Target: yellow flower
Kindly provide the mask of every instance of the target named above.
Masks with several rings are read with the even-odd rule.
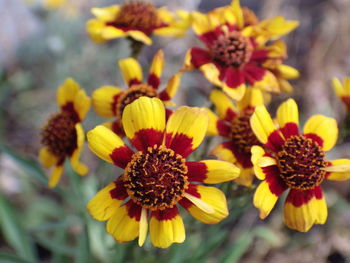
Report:
[[[346,77],[343,82],[343,85],[337,78],[333,78],[332,83],[336,94],[342,101],[346,107],[347,112],[350,113],[350,77]]]
[[[251,161],[251,147],[255,145],[261,145],[250,127],[250,118],[254,111],[255,107],[265,104],[264,103],[262,92],[258,89],[254,88],[248,88],[244,96],[241,101],[237,103],[233,103],[231,99],[221,91],[217,90],[211,92],[210,99],[214,104],[216,108],[218,116],[211,112],[210,113],[210,120],[208,132],[208,135],[218,135],[226,139],[221,143],[212,149],[211,154],[222,160],[230,162],[239,167],[241,171],[240,175],[235,181],[236,183],[247,186],[251,186],[254,176],[253,165]]]
[[[84,143],[84,132],[81,124],[80,123],[85,117],[90,107],[90,98],[86,96],[85,91],[79,88],[79,84],[69,77],[58,89],[57,96],[57,100],[60,107],[60,112],[50,117],[47,123],[43,128],[41,134],[41,139],[43,146],[39,153],[39,157],[40,161],[45,168],[49,168],[54,167],[49,180],[49,187],[52,188],[57,185],[63,172],[64,159],[69,158],[71,164],[74,171],[81,175],[85,175],[88,171],[88,169],[84,164],[80,163],[79,159]]]
[[[124,136],[124,132],[121,119],[124,108],[130,103],[142,96],[153,97],[158,97],[166,104],[170,104],[171,99],[175,95],[180,84],[181,73],[177,73],[171,77],[165,89],[161,91],[158,90],[160,83],[160,79],[164,65],[164,54],[162,50],[159,50],[153,58],[148,76],[147,82],[143,82],[143,75],[141,66],[137,60],[133,58],[128,58],[119,60],[119,67],[125,82],[129,88],[123,90],[115,86],[103,86],[93,92],[92,97],[92,104],[96,113],[102,117],[108,118],[113,117],[117,117],[116,121],[104,123],[106,124],[104,125],[111,129],[120,136]]]
[[[195,12],[192,14],[193,20],[192,26],[197,36],[206,46],[206,48],[193,47],[186,54],[183,71],[194,69],[199,69],[210,82],[217,86],[222,88],[228,95],[237,100],[239,100],[243,97],[247,84],[265,91],[278,93],[281,88],[276,73],[280,73],[278,77],[284,77],[283,73],[287,66],[283,65],[286,55],[279,42],[270,44],[270,42],[294,30],[299,23],[295,21],[287,21],[282,17],[277,17],[260,22],[248,12],[241,8],[238,0],[233,0],[230,6],[221,7],[213,10],[206,14]]]
[[[107,232],[113,236],[117,242],[125,242],[133,240],[138,237],[138,242],[141,247],[146,239],[149,224],[151,240],[154,246],[162,248],[168,247],[173,243],[182,243],[185,239],[185,231],[183,222],[178,210],[178,204],[188,211],[193,217],[206,224],[215,224],[227,217],[228,213],[225,195],[218,188],[202,185],[204,184],[215,184],[235,179],[239,173],[239,169],[230,163],[216,160],[208,160],[189,162],[184,159],[199,146],[204,138],[208,124],[208,117],[204,109],[185,107],[180,107],[166,120],[166,114],[163,102],[157,98],[141,97],[125,107],[122,118],[126,135],[133,146],[137,151],[135,152],[124,143],[121,138],[104,126],[98,126],[89,132],[87,136],[90,149],[100,158],[124,169],[123,174],[112,183],[98,192],[96,196],[88,203],[87,208],[92,217],[101,221],[107,221]]]
[[[303,133],[299,133],[299,126],[298,107],[294,100],[290,99],[280,105],[277,111],[278,129],[264,106],[257,106],[250,120],[252,129],[263,146],[253,146],[252,151],[252,161],[257,178],[264,181],[258,187],[254,196],[254,206],[260,210],[260,218],[266,218],[283,192],[289,189],[284,208],[284,220],[287,227],[306,233],[314,224],[325,224],[327,217],[327,207],[323,192],[320,185],[325,179],[339,181],[350,179],[350,159],[327,161],[325,157],[325,152],[330,150],[336,143],[338,132],[336,120],[322,115],[314,115],[305,123]]]
[[[128,1],[121,5],[116,5],[100,8],[92,8],[92,12],[95,18],[88,21],[86,27],[87,31],[93,40],[97,42],[103,42],[117,38],[124,37],[128,37],[148,45],[152,44],[151,35],[173,36],[180,37],[184,35],[190,25],[190,16],[188,12],[184,11],[177,11],[176,15],[168,11],[166,7],[156,8],[153,4],[143,1],[136,0],[138,1]]]

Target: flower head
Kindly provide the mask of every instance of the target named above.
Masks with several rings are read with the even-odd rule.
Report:
[[[44,167],[49,168],[55,166],[49,180],[49,187],[55,187],[58,183],[62,174],[64,162],[66,158],[69,158],[74,171],[81,175],[85,175],[88,170],[86,166],[78,161],[81,153],[84,141],[84,132],[81,124],[80,123],[84,118],[90,107],[90,98],[86,96],[85,91],[79,88],[79,84],[72,79],[68,78],[63,85],[58,88],[57,99],[61,111],[51,116],[46,125],[42,128],[41,135],[41,139],[43,146],[39,153],[39,158]]]
[[[88,211],[96,220],[107,221],[107,231],[119,242],[131,241],[137,237],[140,246],[144,243],[147,233],[149,223],[151,241],[155,247],[165,248],[174,243],[182,243],[185,238],[184,224],[178,210],[179,204],[199,221],[209,224],[217,223],[226,217],[228,213],[225,196],[221,191],[214,187],[209,187],[201,184],[214,184],[235,179],[239,173],[239,169],[230,163],[216,160],[188,161],[184,159],[199,146],[205,135],[208,123],[208,117],[205,111],[199,108],[181,107],[172,114],[166,122],[164,103],[157,98],[141,97],[125,107],[122,118],[126,135],[137,152],[128,147],[115,133],[103,126],[98,126],[87,134],[90,149],[101,158],[124,169],[124,173],[112,183],[100,191],[87,205]]]
[[[141,96],[154,97],[160,98],[165,104],[169,104],[171,99],[176,93],[180,83],[181,73],[177,73],[171,77],[165,89],[161,91],[158,90],[160,83],[160,78],[163,70],[164,62],[164,56],[163,51],[159,50],[156,54],[153,59],[148,77],[147,82],[143,82],[143,76],[141,67],[137,60],[133,58],[128,58],[119,60],[119,66],[123,77],[128,87],[128,88],[122,91],[119,87],[109,86],[104,86],[94,91],[92,95],[92,101],[93,107],[97,114],[103,117],[117,117],[116,121],[106,123],[105,125],[110,128],[120,136],[124,136],[123,126],[121,120],[122,114],[126,106]]]
[[[250,118],[254,111],[255,107],[259,106],[264,104],[262,92],[258,89],[254,88],[248,88],[242,100],[234,104],[231,99],[221,91],[217,90],[212,91],[210,98],[217,110],[218,116],[212,113],[211,114],[209,130],[209,135],[218,135],[224,138],[224,142],[216,146],[210,153],[214,155],[220,159],[226,161],[233,163],[241,169],[241,174],[235,181],[236,183],[250,187],[254,178],[253,165],[251,161],[251,147],[255,145],[261,145],[250,127]]]
[[[334,119],[320,115],[314,115],[305,123],[303,132],[299,133],[299,126],[298,107],[294,100],[290,99],[280,105],[277,111],[277,129],[264,105],[257,107],[250,120],[252,129],[263,146],[253,146],[252,151],[252,161],[257,178],[264,181],[258,187],[254,196],[254,204],[260,211],[260,215],[262,219],[266,218],[283,192],[289,189],[284,208],[284,221],[287,226],[298,231],[306,232],[315,224],[325,224],[327,216],[327,207],[321,185],[325,179],[338,181],[350,179],[350,159],[344,159],[326,161],[325,152],[330,150],[336,143],[338,132],[337,124]]]
[[[148,45],[152,44],[151,35],[153,34],[167,36],[175,36],[182,37],[187,30],[190,24],[190,17],[188,13],[184,11],[177,11],[176,15],[170,12],[164,7],[158,9],[151,3],[144,1],[137,0],[135,1],[128,1],[121,5],[116,5],[100,8],[92,8],[92,12],[96,18],[92,19],[87,22],[87,31],[90,35],[92,39],[98,42],[104,42],[113,39],[123,37],[128,37]]]
[[[253,18],[252,14],[241,8],[238,0],[233,0],[232,5],[214,9],[207,14],[203,14],[196,12],[193,15],[193,28],[198,37],[206,46],[206,48],[201,48],[195,47],[189,50],[186,55],[183,70],[200,69],[206,78],[215,85],[220,87],[229,95],[234,99],[239,100],[243,97],[245,90],[247,84],[264,90],[270,92],[279,92],[280,88],[275,73],[286,58],[285,50],[282,50],[276,43],[266,44],[292,31],[299,23],[295,21],[285,21],[283,17],[278,17],[260,22]]]
[[[340,82],[337,78],[333,78],[332,83],[336,94],[342,101],[346,107],[347,112],[350,113],[350,77],[348,77],[344,79],[343,83]]]

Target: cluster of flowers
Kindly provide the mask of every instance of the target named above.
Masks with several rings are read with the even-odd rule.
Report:
[[[91,9],[96,18],[87,22],[87,30],[93,40],[102,42],[121,37],[128,37],[133,43],[150,45],[152,34],[182,36],[191,25],[204,46],[191,48],[184,57],[184,64],[181,70],[172,76],[163,90],[159,91],[160,81],[164,63],[164,55],[161,50],[156,53],[151,64],[147,80],[144,81],[141,66],[135,58],[126,58],[119,61],[120,70],[127,86],[124,90],[114,86],[103,86],[93,92],[91,100],[73,79],[68,79],[58,90],[58,103],[61,109],[59,113],[51,117],[42,131],[42,148],[39,155],[41,163],[48,168],[54,166],[49,182],[50,187],[56,187],[62,174],[64,161],[68,158],[74,171],[81,175],[87,174],[88,168],[78,161],[84,142],[84,133],[81,123],[90,107],[90,101],[97,115],[114,120],[98,126],[87,133],[88,146],[98,157],[123,169],[123,173],[113,182],[104,188],[88,203],[87,208],[92,217],[101,221],[107,221],[107,232],[120,242],[131,241],[138,237],[140,247],[146,239],[149,224],[151,241],[155,247],[165,248],[174,243],[182,243],[185,238],[185,228],[177,206],[182,207],[198,220],[207,224],[216,224],[228,216],[226,197],[217,187],[206,186],[234,180],[238,184],[251,188],[255,177],[262,181],[257,187],[253,202],[260,211],[260,218],[266,218],[279,198],[285,191],[289,191],[284,206],[284,217],[286,226],[305,233],[315,224],[324,224],[327,217],[327,205],[320,185],[325,179],[338,181],[350,179],[350,159],[326,160],[325,153],[336,144],[338,133],[337,123],[334,119],[320,115],[313,116],[305,123],[303,131],[299,130],[298,106],[292,98],[279,105],[276,118],[272,119],[265,106],[269,93],[292,92],[292,86],[287,80],[297,78],[299,74],[297,70],[283,63],[287,56],[286,44],[279,38],[297,28],[298,22],[286,20],[280,16],[260,21],[251,10],[241,7],[238,0],[234,0],[231,5],[218,8],[206,13],[179,11],[175,14],[141,1],[132,1],[119,6]],[[209,109],[183,106],[173,110],[168,108],[180,84],[181,73],[198,68],[210,83],[217,87],[211,92],[210,97],[217,114]],[[186,160],[189,155],[198,148],[206,136],[220,136],[224,141],[210,150],[209,154],[218,158],[198,161]],[[347,78],[343,86],[336,78],[333,86],[349,107],[350,82]]]

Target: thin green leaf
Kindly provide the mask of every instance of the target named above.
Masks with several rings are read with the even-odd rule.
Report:
[[[28,235],[23,229],[19,222],[18,217],[15,213],[9,202],[5,198],[4,196],[0,194],[0,226],[5,240],[14,248],[18,255],[28,260],[35,261],[35,255],[34,248]]]
[[[8,253],[4,252],[0,252],[0,262],[5,263],[31,263],[34,261],[29,261],[21,258],[15,255]]]

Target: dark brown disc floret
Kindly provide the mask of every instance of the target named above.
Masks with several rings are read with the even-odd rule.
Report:
[[[116,111],[118,117],[121,118],[122,116],[123,111],[126,106],[142,96],[151,97],[149,98],[156,97],[157,93],[155,89],[151,86],[145,83],[140,83],[142,84],[135,84],[133,85],[122,93],[118,98],[117,102]]]
[[[110,25],[118,27],[134,29],[142,31],[147,34],[151,34],[153,30],[157,28],[161,25],[161,21],[157,14],[157,9],[153,4],[142,1],[129,1],[121,6],[120,10],[117,16],[113,22],[109,22],[108,25]]]
[[[41,135],[41,141],[43,145],[48,147],[49,151],[55,155],[59,159],[63,159],[67,156],[71,156],[73,152],[77,147],[77,135],[75,127],[76,122],[74,116],[68,112],[65,111],[60,113],[56,114],[51,117],[46,125],[42,130]]]
[[[238,152],[246,155],[251,155],[251,147],[255,145],[262,145],[259,141],[252,130],[250,124],[250,118],[254,111],[254,108],[250,107],[246,107],[240,114],[240,115],[234,118],[231,123],[231,130],[230,137],[233,144]]]
[[[187,167],[183,158],[172,150],[167,148],[163,145],[159,146],[155,145],[154,147],[150,147],[144,152],[140,151],[135,153],[125,169],[124,176],[124,184],[130,197],[134,202],[143,207],[153,211],[158,210],[163,210],[167,208],[172,208],[183,196],[188,186],[187,175]]]
[[[233,31],[231,32],[226,32],[223,34],[219,35],[217,39],[213,43],[210,49],[214,60],[228,67],[230,66],[238,68],[249,62],[253,51],[253,47],[249,38],[244,36],[238,31]]]
[[[327,163],[325,160],[325,154],[319,144],[313,140],[302,135],[300,136],[292,136],[286,140],[281,150],[277,153],[279,170],[281,177],[288,186],[294,189],[303,190],[311,189],[321,184],[324,179],[326,172],[321,169],[326,167]]]

